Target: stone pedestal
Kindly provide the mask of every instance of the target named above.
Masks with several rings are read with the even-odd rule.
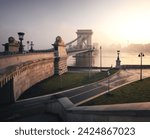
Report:
[[[68,71],[67,66],[67,54],[64,42],[63,41],[60,36],[57,36],[56,39],[55,43],[51,45],[55,46],[54,47],[55,60],[54,63],[55,74],[58,75],[60,75]]]
[[[67,66],[67,57],[57,57],[55,58],[54,67],[55,71],[55,75],[61,75],[67,72],[68,71]]]
[[[19,46],[20,46],[19,42],[14,39],[13,37],[9,37],[8,39],[8,43],[2,44],[5,48],[5,52],[19,52]]]
[[[116,61],[116,68],[120,68],[121,66],[121,62],[118,58]]]

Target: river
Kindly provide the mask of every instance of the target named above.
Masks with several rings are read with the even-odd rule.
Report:
[[[67,61],[68,66],[89,66],[91,56],[90,55],[90,54],[85,53],[87,54],[80,54],[77,56],[69,56],[69,57]],[[135,65],[139,65],[140,63],[140,58],[138,56],[139,53],[134,53],[120,52],[120,55],[121,65],[127,65],[125,64]],[[117,52],[110,52],[104,51],[106,52],[102,52],[102,66],[105,67],[111,67],[109,66],[115,67],[116,63],[117,56]],[[92,55],[92,66],[95,66],[99,67],[100,65],[100,54],[98,50],[97,52],[93,52]],[[150,65],[150,53],[145,53],[143,59],[142,57],[143,65]]]

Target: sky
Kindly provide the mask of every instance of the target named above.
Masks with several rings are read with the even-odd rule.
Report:
[[[27,41],[33,41],[35,49],[45,49],[50,48],[52,43],[54,43],[56,36],[60,35],[63,39],[65,43],[69,42],[77,37],[76,33],[77,29],[93,29],[92,43],[98,42],[100,45],[107,46],[113,44],[120,44],[124,47],[130,43],[150,43],[150,0],[0,0],[0,44],[6,43],[8,41],[8,37],[13,36],[18,41],[18,32],[24,32],[25,34],[23,42],[25,46]]]

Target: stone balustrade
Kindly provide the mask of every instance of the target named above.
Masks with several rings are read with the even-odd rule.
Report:
[[[31,61],[45,58],[49,58],[53,57],[54,59],[54,53],[52,52],[42,52],[44,53],[40,52],[42,53],[35,53],[19,54],[10,55],[2,56],[0,58],[0,69],[3,69],[9,66],[11,66],[15,65],[29,61]]]

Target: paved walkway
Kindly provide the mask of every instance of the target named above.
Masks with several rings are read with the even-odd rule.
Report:
[[[110,77],[109,80],[108,80],[108,78],[98,82],[91,84],[82,86],[75,89],[68,90],[66,91],[60,92],[61,96],[68,97],[75,105],[79,105],[96,97],[108,92],[108,81],[109,81],[109,89],[110,91],[120,87],[122,86],[138,80],[140,79],[140,70],[122,70],[116,74],[115,75]],[[150,77],[150,70],[148,69],[143,69],[143,78],[145,78]]]

